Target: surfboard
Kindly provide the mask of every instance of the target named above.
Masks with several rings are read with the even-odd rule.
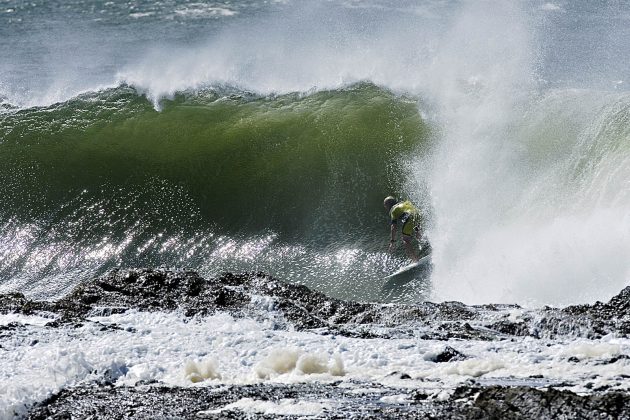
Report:
[[[394,278],[402,274],[414,269],[427,263],[430,262],[430,255],[426,255],[417,261],[407,265],[390,275],[385,277],[384,279],[387,280]]]
[[[431,256],[430,254],[423,257],[418,261],[407,265],[398,270],[392,274],[384,278],[385,282],[380,290],[386,295],[391,295],[391,294],[401,290],[401,287],[413,280],[429,279],[432,267],[431,260]]]

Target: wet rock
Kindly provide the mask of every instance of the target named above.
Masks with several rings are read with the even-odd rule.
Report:
[[[562,309],[523,310],[516,306],[500,305],[469,306],[458,302],[433,303],[429,302],[407,305],[350,302],[335,299],[301,285],[288,284],[262,273],[224,274],[216,278],[204,279],[194,272],[161,270],[135,269],[114,271],[78,286],[70,294],[55,302],[34,301],[20,294],[0,294],[0,313],[56,315],[46,328],[71,328],[90,322],[101,328],[120,330],[118,325],[100,325],[88,319],[92,316],[108,316],[134,309],[142,311],[178,311],[187,316],[202,316],[219,312],[272,322],[277,329],[308,329],[317,334],[343,335],[357,338],[394,337],[439,340],[503,340],[518,337],[546,338],[559,336],[592,338],[611,333],[623,338],[630,333],[630,287],[606,303],[574,306]],[[373,394],[353,393],[353,384],[345,383],[343,387],[328,383],[231,385],[196,387],[165,387],[155,383],[143,383],[131,388],[111,386],[128,370],[122,363],[100,373],[100,379],[91,384],[63,390],[33,408],[28,418],[38,419],[49,418],[194,418],[202,413],[206,418],[242,418],[244,413],[222,408],[242,398],[270,401],[289,399],[311,402],[325,401],[327,408],[319,418],[399,418],[472,419],[499,418],[521,419],[582,418],[630,418],[628,393],[610,392],[591,384],[591,395],[580,395],[553,388],[481,386],[472,382],[459,386],[448,399],[426,390],[391,388],[378,384],[358,384],[356,388],[371,388],[379,390]],[[439,364],[466,359],[466,355],[448,346],[428,359]],[[0,328],[0,336],[20,333],[21,324],[15,323]],[[629,357],[620,355],[598,363],[612,364]],[[394,372],[395,378],[412,379],[406,373]],[[273,418],[265,415],[246,413],[251,418]],[[572,384],[556,384],[557,389]],[[407,393],[407,398],[398,398],[402,392]]]
[[[33,301],[27,298],[22,293],[10,293],[6,294],[0,294],[0,314],[14,313],[18,313],[26,315],[31,315],[38,312],[43,312],[47,311],[54,312],[55,308],[53,303],[42,301]]]
[[[450,399],[454,401],[461,400],[474,399],[478,394],[482,388],[473,381],[471,381],[463,385],[456,387],[451,396]]]
[[[0,313],[16,312],[28,315],[47,312],[57,314],[57,318],[47,325],[52,328],[64,325],[78,325],[85,322],[86,317],[121,313],[131,308],[146,311],[166,311],[179,310],[187,316],[206,315],[225,311],[235,316],[247,316],[257,319],[268,319],[272,316],[276,328],[319,329],[323,332],[361,338],[411,337],[440,340],[493,340],[514,337],[554,338],[560,336],[595,338],[612,333],[624,338],[630,334],[630,286],[606,303],[571,306],[563,309],[547,308],[535,311],[525,311],[514,305],[492,305],[470,306],[457,302],[430,303],[424,302],[415,305],[360,303],[335,299],[301,285],[288,284],[262,273],[224,274],[216,278],[204,279],[194,272],[144,269],[115,270],[101,277],[77,286],[71,293],[56,302],[34,301],[19,293],[0,295]],[[506,312],[517,309],[521,312],[518,321],[508,319]]]
[[[245,417],[254,419],[277,418],[277,416],[243,412],[237,409],[224,409],[228,405],[245,398],[265,402],[272,403],[287,399],[310,402],[327,401],[322,405],[331,406],[330,401],[338,401],[337,407],[333,406],[331,414],[342,414],[346,412],[365,413],[373,412],[375,415],[383,405],[367,397],[354,394],[347,389],[341,388],[333,384],[304,383],[288,385],[276,384],[236,385],[212,387],[167,387],[156,385],[145,385],[133,387],[89,386],[68,389],[56,394],[33,409],[28,415],[28,419],[59,418],[67,413],[72,413],[72,418],[82,418],[117,419],[194,418],[239,419]],[[387,407],[391,415],[384,418],[402,417],[410,411],[405,405],[398,407]],[[322,410],[322,418],[334,418]]]
[[[590,329],[589,338],[597,338],[613,332],[627,337],[630,333],[630,286],[628,286],[606,303],[598,302],[592,305],[578,305],[566,307],[560,311],[565,317],[566,322],[575,325],[576,322],[582,325],[587,325]]]
[[[30,302],[23,294],[19,293],[9,293],[0,295],[0,313],[4,314],[17,312],[24,313],[23,311],[28,302]]]
[[[623,354],[621,354],[605,360],[603,360],[598,362],[597,364],[603,365],[616,363],[622,360],[626,360],[630,359],[630,356]]]
[[[382,397],[390,395],[400,395],[401,390],[380,386],[376,384],[361,384],[366,387],[375,386],[380,392],[374,395],[367,393],[358,393],[348,386],[340,387],[336,384],[312,383],[282,384],[268,383],[264,384],[196,387],[166,387],[155,384],[140,385],[135,387],[115,387],[107,384],[75,387],[61,391],[34,407],[28,415],[28,419],[64,418],[71,413],[71,418],[83,418],[116,419],[193,418],[234,419],[246,417],[252,419],[279,418],[273,415],[251,412],[244,412],[227,406],[243,399],[272,403],[284,400],[322,405],[322,411],[315,417],[323,419],[353,418],[372,419],[426,418],[431,419],[532,419],[541,420],[562,418],[567,419],[579,418],[618,419],[630,418],[630,396],[624,393],[614,392],[583,396],[568,391],[522,387],[480,386],[472,384],[458,387],[447,400],[436,399],[423,390],[408,390],[408,397],[395,402],[384,402]]]
[[[411,377],[410,375],[406,373],[403,373],[396,371],[391,373],[387,376],[392,377],[394,377],[399,379],[406,380],[411,379]]]
[[[225,274],[217,278],[206,280],[194,272],[144,269],[115,270],[99,278],[77,286],[71,293],[56,302],[40,302],[30,300],[20,294],[0,295],[0,311],[29,314],[47,310],[60,316],[47,326],[54,327],[85,322],[86,316],[100,316],[123,312],[130,308],[146,311],[162,311],[181,310],[186,316],[205,315],[219,311],[228,312],[236,316],[248,316],[258,319],[270,316],[270,308],[282,314],[284,318],[275,320],[279,328],[288,328],[288,324],[299,329],[326,329],[336,334],[362,338],[389,337],[393,334],[400,336],[413,336],[415,327],[432,325],[439,321],[448,321],[436,328],[428,330],[428,336],[445,340],[453,338],[494,340],[493,335],[484,330],[473,327],[467,322],[480,316],[479,310],[457,302],[448,302],[437,304],[427,302],[417,305],[385,305],[374,303],[359,303],[334,299],[301,285],[288,284],[261,273]],[[375,326],[391,327],[387,330],[376,330]],[[411,327],[399,329],[391,329],[405,324]]]
[[[459,361],[467,359],[467,356],[466,356],[460,352],[449,346],[446,346],[442,351],[434,355],[431,355],[425,359],[437,363],[442,363],[454,361]]]
[[[611,393],[599,395],[580,396],[572,392],[554,389],[542,390],[526,387],[507,387],[493,386],[481,390],[470,407],[463,407],[457,411],[466,418],[477,419],[495,418],[526,419],[555,419],[560,418],[573,419],[582,418],[615,419],[630,418],[630,395],[623,393]]]
[[[4,331],[14,331],[19,329],[23,329],[25,328],[22,324],[15,322],[11,322],[5,325],[0,325],[0,334]]]
[[[413,390],[410,395],[411,399],[415,401],[424,401],[428,399],[430,395],[423,391],[417,390]]]
[[[624,289],[607,303],[597,302],[592,305],[587,304],[570,306],[562,309],[551,308],[547,307],[537,312],[537,316],[529,321],[531,335],[537,338],[555,338],[559,336],[578,336],[593,339],[598,339],[608,334],[614,333],[619,336],[626,337],[630,336],[630,286]]]
[[[501,320],[501,321],[488,325],[488,329],[489,328],[503,334],[515,336],[529,336],[531,335],[529,327],[525,322],[513,322],[506,320]]]

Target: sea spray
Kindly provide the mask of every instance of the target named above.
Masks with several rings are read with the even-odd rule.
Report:
[[[517,5],[470,5],[446,39],[451,39],[442,48],[435,65],[440,72],[432,94],[441,112],[443,137],[434,156],[430,193],[435,218],[431,234],[434,251],[434,299],[461,299],[468,302],[521,302],[527,304],[563,304],[608,298],[628,282],[629,268],[625,262],[630,254],[630,228],[627,215],[628,201],[627,184],[630,174],[627,95],[562,89],[539,92],[537,83],[529,17]],[[493,13],[485,13],[485,7],[493,7]]]
[[[519,147],[513,153],[513,165],[508,172],[498,171],[477,190],[475,203],[487,203],[487,211],[482,211],[473,205],[462,208],[453,204],[451,216],[437,229],[434,244],[439,259],[440,252],[447,252],[450,264],[438,265],[434,280],[451,292],[441,296],[480,302],[490,301],[559,304],[608,298],[627,283],[629,272],[627,257],[630,253],[630,227],[628,219],[628,189],[624,187],[630,177],[629,135],[627,131],[628,97],[623,94],[601,94],[594,92],[555,91],[539,99],[528,101],[526,115],[510,129],[509,138]],[[441,249],[440,233],[452,239],[452,245]],[[500,148],[495,159],[505,161],[505,148]],[[500,193],[506,190],[511,191],[507,200]],[[488,169],[493,166],[491,153],[488,157]],[[437,204],[441,195],[436,190]]]

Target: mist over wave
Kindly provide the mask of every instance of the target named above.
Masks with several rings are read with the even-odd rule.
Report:
[[[528,102],[527,112],[519,120],[508,120],[504,132],[469,137],[457,136],[457,153],[441,152],[457,170],[445,173],[438,170],[432,183],[436,218],[434,230],[435,258],[443,258],[443,264],[437,263],[434,278],[437,293],[473,302],[516,301],[527,304],[556,304],[605,298],[627,284],[629,273],[630,238],[629,197],[630,164],[629,139],[630,97],[626,94],[605,94],[592,91],[551,91]],[[467,197],[465,206],[461,206],[462,197]],[[467,158],[465,150],[477,159]]]
[[[221,10],[167,2],[136,10],[103,6],[104,21],[79,16],[73,30],[52,25],[61,38],[45,55],[39,55],[37,31],[24,38],[24,55],[0,68],[1,145],[5,150],[4,193],[13,198],[4,206],[2,266],[10,287],[25,287],[39,277],[70,287],[74,280],[116,265],[165,264],[232,269],[267,269],[291,281],[304,282],[333,295],[357,299],[377,299],[378,280],[404,261],[384,255],[381,241],[386,235],[380,200],[390,192],[410,197],[423,208],[433,249],[432,299],[555,305],[607,299],[630,281],[630,148],[627,64],[629,39],[627,6],[528,2],[340,2],[240,2]],[[242,161],[235,165],[216,176],[213,170],[227,162]],[[4,18],[38,10],[24,6]],[[74,225],[82,234],[60,240]],[[78,49],[68,62],[61,47]],[[340,271],[344,280],[336,283],[329,276]],[[285,202],[293,203],[287,218],[283,216]],[[415,300],[414,285],[405,296]],[[23,22],[5,28],[25,29]],[[14,68],[38,68],[19,73]],[[104,38],[106,47],[94,47]]]
[[[471,5],[446,36],[437,59],[441,77],[432,87],[438,105],[443,135],[433,160],[429,184],[435,218],[432,233],[436,269],[433,276],[435,298],[457,299],[469,302],[518,302],[528,304],[562,304],[608,298],[627,283],[630,275],[628,260],[630,254],[629,195],[630,165],[629,96],[625,93],[607,93],[590,89],[577,90],[564,88],[541,89],[537,74],[533,35],[523,12],[513,5],[492,5],[493,12]]]

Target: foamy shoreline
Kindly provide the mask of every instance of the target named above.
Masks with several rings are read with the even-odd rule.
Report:
[[[176,417],[303,416],[327,418],[348,414],[370,418],[421,415],[452,413],[453,418],[488,413],[518,400],[525,419],[535,406],[542,419],[554,416],[554,409],[570,405],[569,413],[604,412],[612,418],[630,412],[630,389],[629,288],[607,302],[556,309],[528,310],[515,305],[469,306],[456,302],[403,305],[346,302],[327,297],[302,286],[289,285],[262,274],[225,275],[215,279],[203,279],[194,273],[159,270],[120,270],[84,284],[57,302],[36,302],[17,294],[0,296],[0,345],[4,354],[0,367],[2,394],[7,396],[0,414],[2,418],[22,417],[41,418],[65,411],[83,417],[106,405],[111,408],[99,418],[123,416],[133,418]],[[540,406],[540,398],[551,401],[548,406]],[[620,401],[612,409],[611,400]]]

